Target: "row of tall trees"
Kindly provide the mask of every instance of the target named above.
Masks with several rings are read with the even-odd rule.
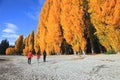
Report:
[[[8,47],[6,50],[6,55],[21,55],[23,51],[23,46],[24,48],[23,43],[23,35],[20,35],[16,41],[15,44],[16,45],[12,47]]]
[[[119,5],[120,1],[118,0],[46,0],[44,5],[40,14],[40,20],[39,18],[38,28],[36,34],[35,43],[37,44],[36,47],[38,47],[41,51],[42,53],[45,49],[46,50],[48,54],[53,54],[51,53],[60,54],[62,50],[66,51],[65,50],[60,48],[66,48],[61,44],[63,44],[65,40],[72,48],[73,51],[78,53],[86,51],[94,53],[95,52],[101,52],[107,50],[107,51],[112,50],[116,51],[114,52],[119,52],[120,48],[120,4]]]
[[[84,10],[83,6],[79,6],[83,4],[83,2],[78,0],[72,0],[74,1],[68,0],[46,0],[46,1],[43,8],[41,12],[39,25],[38,26],[36,37],[36,42],[39,43],[39,44],[41,51],[46,50],[47,52],[47,53],[51,54],[53,53],[60,54],[61,46],[62,43],[64,39],[71,45],[74,50],[74,52],[79,52],[80,50],[84,51],[85,50],[86,42],[84,36],[85,25],[84,24]]]
[[[120,52],[120,5],[120,1],[118,0],[46,0],[43,7],[41,12],[37,30],[35,37],[34,36],[34,31],[32,31],[24,40],[23,35],[18,36],[20,37],[15,41],[15,47],[13,48],[9,48],[6,50],[6,54],[11,54],[10,52],[14,53],[14,50],[16,54],[19,54],[23,53],[23,55],[27,55],[28,51],[37,52],[41,51],[40,52],[42,53],[45,49],[48,55],[49,54],[68,54],[72,53],[76,54],[77,53],[81,53],[85,54],[85,52],[92,53],[100,53],[100,52],[113,50],[116,52]]]
[[[34,53],[35,52],[34,47],[34,31],[33,31],[25,38],[22,36],[24,35],[20,35],[16,41],[15,43],[15,47],[10,47],[6,49],[6,54],[8,55],[12,55],[10,54],[15,55],[22,55],[26,56],[29,51],[32,51]]]
[[[100,42],[107,50],[108,51],[112,49],[116,51],[114,52],[118,52],[120,49],[120,1],[118,0],[89,0],[88,2],[89,8],[88,12],[90,13],[90,18],[92,23],[96,30],[95,34],[98,38]]]

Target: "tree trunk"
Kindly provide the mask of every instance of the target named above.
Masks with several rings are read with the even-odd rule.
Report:
[[[101,53],[103,53],[101,46],[99,45],[100,54]]]
[[[86,55],[85,51],[82,51],[83,55]]]
[[[117,52],[117,54],[120,54],[120,52]]]
[[[74,55],[76,55],[76,52],[74,50]]]
[[[94,53],[94,48],[93,41],[94,40],[90,39],[91,51],[93,55]]]

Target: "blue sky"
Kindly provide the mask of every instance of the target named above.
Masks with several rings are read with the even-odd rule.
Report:
[[[41,9],[43,6],[45,0],[0,0],[0,43],[1,41],[1,40],[6,39],[9,41],[10,45],[14,45],[14,44],[16,40],[20,34],[23,34],[25,38],[33,29],[36,33],[36,31],[38,24],[39,17]]]

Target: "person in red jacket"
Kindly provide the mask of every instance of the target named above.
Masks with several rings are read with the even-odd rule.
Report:
[[[33,56],[31,51],[30,51],[27,56],[28,58],[28,64],[31,64],[31,60],[32,56]]]
[[[40,53],[36,53],[37,62],[39,63],[40,55]]]

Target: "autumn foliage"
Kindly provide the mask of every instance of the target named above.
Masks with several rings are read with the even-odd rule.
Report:
[[[15,50],[17,54],[21,54],[23,50],[23,35],[20,35],[16,41],[15,44]]]
[[[29,51],[35,52],[34,51],[34,31],[33,31],[24,39],[23,44],[24,44],[23,55],[26,56]]]
[[[36,43],[38,43],[41,51],[46,50],[48,54],[53,54],[51,53],[60,54],[60,49],[63,39],[67,39],[66,40],[73,48],[75,52],[84,51],[86,46],[86,41],[84,37],[84,32],[85,28],[84,21],[84,7],[82,6],[83,2],[83,0],[51,0],[46,0],[46,1],[42,9],[40,16],[40,18],[36,35]]]
[[[29,47],[25,47],[23,50],[23,55],[26,56],[27,56],[27,55],[29,51]]]
[[[120,0],[89,0],[89,12],[91,15],[90,14],[91,20],[96,30],[95,35],[97,35],[97,38],[98,36],[100,42],[107,50],[108,51],[113,49],[114,50],[116,51],[114,52],[118,52],[120,49],[119,44],[120,46]]]
[[[15,53],[15,48],[12,48],[10,47],[6,49],[6,55],[15,55],[16,51]]]
[[[62,27],[64,31],[64,38],[65,38],[67,42],[71,44],[75,52],[84,51],[85,51],[86,43],[85,37],[84,36],[84,32],[86,28],[84,22],[85,18],[84,20],[84,13],[85,15],[83,4],[83,0],[62,0],[61,3],[61,9],[62,7],[61,16],[61,21]]]
[[[46,23],[49,12],[50,4],[50,0],[46,0],[44,4],[44,8],[43,6],[40,16],[41,17],[39,21],[40,21],[38,24],[38,26],[35,39],[35,51],[37,47],[39,47],[42,53],[45,49],[46,45],[46,39],[47,27],[45,26],[45,22]]]
[[[93,53],[98,49],[99,52],[106,51],[111,51],[120,52],[120,0],[46,0],[40,14],[40,16],[36,33],[34,38],[34,31],[32,31],[23,41],[23,35],[20,35],[15,44],[15,51],[18,53],[23,51],[23,55],[28,55],[26,54],[30,51],[34,52],[35,50],[36,54],[38,52],[43,53],[43,52],[45,49],[48,55],[55,54],[59,55],[60,54],[63,52],[67,54],[68,53],[83,53],[88,50],[91,50],[91,53]],[[14,50],[10,48],[9,47],[7,51],[6,49],[6,54],[11,54],[12,50],[14,53]],[[95,46],[97,45],[97,49]]]

